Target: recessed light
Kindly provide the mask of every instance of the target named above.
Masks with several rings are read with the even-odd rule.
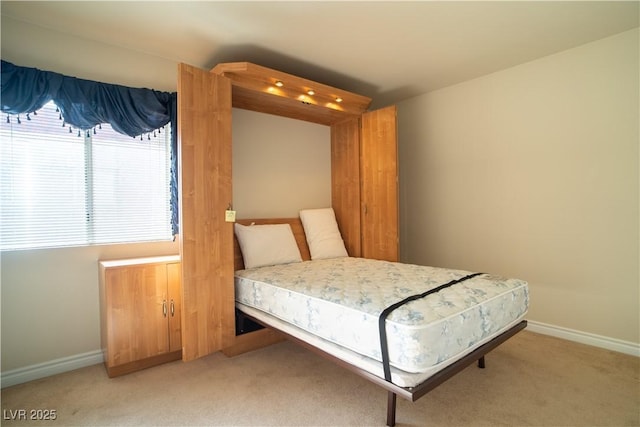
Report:
[[[338,97],[334,100],[338,103],[342,102],[343,99],[340,97]]]
[[[315,94],[314,90],[311,89],[307,91],[307,94],[311,96]]]
[[[278,80],[278,81],[275,82],[275,86],[279,87],[283,87],[284,86],[283,82]]]

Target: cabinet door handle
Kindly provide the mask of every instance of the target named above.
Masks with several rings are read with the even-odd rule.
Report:
[[[163,316],[166,317],[167,317],[167,307],[166,300],[163,300]]]
[[[175,313],[175,306],[174,301],[172,298],[170,305],[171,318],[172,317],[174,317]]]

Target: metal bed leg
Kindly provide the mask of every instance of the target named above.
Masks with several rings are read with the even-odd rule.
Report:
[[[485,367],[485,360],[484,356],[483,356],[478,359],[478,367],[482,369],[486,368]]]
[[[387,420],[387,426],[391,427],[395,426],[396,406],[396,394],[390,391],[388,393],[388,397]]]

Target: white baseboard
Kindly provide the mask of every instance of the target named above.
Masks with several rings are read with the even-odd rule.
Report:
[[[638,357],[640,357],[640,344],[607,337],[571,329],[528,320],[527,330],[533,332],[556,337],[568,340],[627,354]]]
[[[5,372],[2,372],[0,382],[2,388],[11,386],[73,370],[101,363],[104,361],[102,350],[97,350],[90,352],[76,355],[58,359]]]

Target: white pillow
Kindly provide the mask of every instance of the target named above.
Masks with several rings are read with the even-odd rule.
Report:
[[[321,259],[343,257],[347,257],[348,255],[336,221],[334,210],[331,208],[323,208],[321,209],[308,209],[300,211],[300,216],[305,232],[312,260]]]
[[[234,225],[235,233],[239,243],[243,258],[245,269],[270,265],[283,264],[302,261],[301,255],[290,225],[288,224],[276,224],[254,225],[246,226],[236,223]]]

